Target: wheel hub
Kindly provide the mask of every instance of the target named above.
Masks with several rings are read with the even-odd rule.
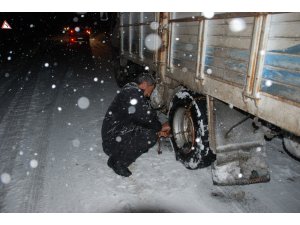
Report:
[[[182,150],[184,154],[187,154],[194,150],[195,138],[195,129],[192,117],[190,111],[183,107],[179,107],[176,111],[174,116],[173,125],[174,138],[177,145]]]

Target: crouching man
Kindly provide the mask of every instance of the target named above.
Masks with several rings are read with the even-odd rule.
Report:
[[[149,98],[155,87],[155,80],[151,75],[143,73],[137,77],[136,82],[126,84],[115,98],[109,107],[105,116],[102,127],[102,143],[104,152],[109,156],[107,164],[114,170],[114,172],[122,176],[127,177],[133,173],[127,167],[132,163],[140,156],[154,146],[159,137],[168,137],[171,128],[168,123],[161,124],[158,119],[156,111],[151,108]]]

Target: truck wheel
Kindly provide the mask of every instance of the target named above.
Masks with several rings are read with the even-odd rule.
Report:
[[[186,168],[191,169],[203,168],[209,166],[215,160],[215,156],[209,148],[208,131],[208,122],[207,115],[206,98],[187,89],[183,89],[177,92],[173,98],[169,112],[169,120],[172,130],[172,135],[171,139],[175,151],[176,159],[182,162]]]
[[[283,142],[285,150],[298,160],[300,160],[300,137],[299,137],[292,135],[290,136],[286,136],[283,138]]]

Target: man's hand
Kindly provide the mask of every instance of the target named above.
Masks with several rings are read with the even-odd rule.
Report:
[[[159,131],[158,133],[158,137],[169,137],[169,132],[163,131]]]
[[[165,122],[162,126],[162,127],[161,131],[168,132],[170,132],[171,128],[168,122]]]
[[[161,137],[169,137],[171,129],[171,128],[168,122],[167,122],[163,124],[162,127],[161,131],[159,133],[158,131],[158,136]]]

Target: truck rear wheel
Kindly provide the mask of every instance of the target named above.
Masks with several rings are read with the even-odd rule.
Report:
[[[283,142],[284,146],[288,153],[289,153],[298,160],[300,160],[300,137],[298,137],[293,135],[291,136],[287,136],[283,138]]]
[[[215,156],[209,148],[208,133],[208,122],[207,115],[206,98],[203,96],[192,92],[186,89],[183,89],[176,93],[172,100],[169,115],[169,121],[172,128],[172,142],[176,155],[176,159],[182,162],[186,168],[191,169],[203,168],[209,166],[215,160]]]

